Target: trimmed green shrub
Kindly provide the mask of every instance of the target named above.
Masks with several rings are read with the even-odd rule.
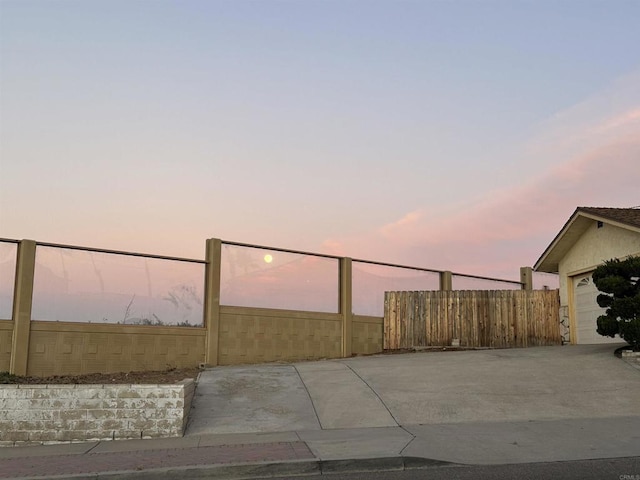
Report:
[[[631,345],[634,351],[640,351],[640,257],[630,257],[624,260],[612,259],[607,261],[593,272],[593,280],[600,293],[596,299],[599,306],[606,309],[606,313],[597,319],[597,331],[600,335],[613,337],[617,334]]]

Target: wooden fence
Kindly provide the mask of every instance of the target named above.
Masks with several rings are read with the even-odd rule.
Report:
[[[398,349],[422,346],[450,346],[453,339],[459,339],[461,346],[474,347],[520,347],[561,344],[559,313],[560,304],[558,290],[503,290],[499,291],[445,291],[385,292],[384,336],[383,343],[384,349]]]

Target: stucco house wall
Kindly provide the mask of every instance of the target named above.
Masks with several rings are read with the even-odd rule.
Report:
[[[598,228],[597,221],[593,221],[592,225],[585,231],[559,263],[560,298],[562,306],[569,306],[569,292],[570,285],[569,277],[583,273],[590,272],[607,260],[614,258],[621,258],[633,255],[640,255],[640,234],[611,224],[603,223],[602,227]]]
[[[578,207],[535,264],[534,271],[559,274],[560,312],[561,331],[564,341],[574,343],[608,343],[615,340],[596,335],[595,322],[600,313],[596,298],[599,291],[588,278],[592,271],[607,260],[640,255],[640,207],[617,208],[607,207]]]

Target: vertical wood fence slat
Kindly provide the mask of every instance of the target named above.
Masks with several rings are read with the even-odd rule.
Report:
[[[478,338],[478,330],[477,311],[471,299],[473,292],[471,291],[466,291],[466,297],[465,302],[467,306],[467,313],[471,330],[471,333],[469,341],[471,346],[473,347],[477,346]]]
[[[397,292],[395,301],[396,305],[396,313],[394,325],[395,330],[397,338],[395,340],[396,349],[401,348],[400,342],[402,337],[401,324],[400,318],[401,316],[401,294]]]
[[[416,292],[417,304],[417,313],[416,311],[417,318],[415,324],[418,328],[414,338],[418,341],[417,346],[423,346],[426,339],[426,334],[424,318],[424,295],[420,292]]]
[[[424,346],[429,345],[430,340],[432,336],[430,314],[431,304],[430,297],[426,295],[426,292],[422,292],[424,300],[424,308],[425,318],[424,320],[426,336]]]
[[[512,329],[511,325],[512,319],[512,315],[510,297],[509,299],[504,291],[501,294],[501,299],[504,312],[503,318],[504,324],[503,334],[502,339],[504,346],[507,346],[513,338],[512,335]]]
[[[389,340],[391,336],[390,331],[390,321],[383,321],[383,349],[387,350],[390,349]],[[390,319],[391,315],[390,308],[390,299],[393,293],[394,292],[385,292],[384,307],[384,319]]]
[[[518,309],[518,302],[514,297],[512,307],[515,313],[514,324],[514,333],[516,346],[520,347],[524,347],[522,336],[522,330],[523,318],[522,309]]]
[[[437,345],[439,340],[439,328],[438,319],[440,318],[438,312],[438,307],[439,303],[438,299],[433,296],[430,296],[431,301],[431,305],[430,309],[431,313],[430,316],[430,320],[432,332],[432,336],[427,346]]]
[[[401,340],[400,348],[406,348],[410,341],[407,337],[407,324],[408,320],[407,307],[407,301],[408,299],[407,292],[401,292],[400,297],[400,318]]]
[[[400,349],[418,346],[448,346],[453,339],[459,339],[462,346],[477,347],[521,347],[541,345],[561,345],[559,314],[559,296],[557,290],[540,291],[504,290],[500,291],[432,291],[410,292],[385,292],[384,336],[383,343],[385,349]]]
[[[444,344],[451,344],[453,325],[450,316],[450,296],[440,291],[445,314],[442,326],[444,335],[441,341]]]
[[[457,321],[459,326],[458,334],[456,338],[460,339],[460,344],[467,346],[471,331],[468,327],[468,318],[467,314],[465,293],[463,290],[458,298],[458,312],[456,316]]]

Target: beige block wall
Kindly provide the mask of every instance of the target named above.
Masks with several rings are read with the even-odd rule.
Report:
[[[206,333],[204,328],[111,325],[32,321],[29,342],[29,355],[27,374],[33,376],[68,375],[150,370],[164,370],[168,368],[194,367],[204,362]],[[219,347],[219,365],[225,365],[333,358],[341,357],[342,327],[342,315],[336,314],[222,306],[221,313]],[[353,315],[351,351],[357,355],[379,353],[383,348],[383,318]],[[13,322],[0,320],[0,371],[9,371]]]
[[[133,326],[32,321],[31,327],[27,375],[43,376],[94,373],[98,372],[103,373],[151,370],[165,370],[169,368],[194,367],[204,362],[205,340],[205,328],[142,326]]]
[[[569,304],[568,283],[568,277],[580,273],[585,273],[594,269],[606,260],[634,255],[640,255],[640,234],[629,230],[605,223],[602,228],[597,228],[597,222],[593,221],[591,225],[575,243],[571,249],[559,263],[560,297],[562,307]]]
[[[341,357],[342,317],[338,314],[278,310],[222,306],[220,310],[219,365],[226,365],[280,361],[289,361],[328,358],[336,358]]]
[[[363,355],[383,352],[383,328],[384,318],[380,317],[362,316],[354,315],[352,326],[352,353],[358,355]]]
[[[13,321],[0,320],[0,372],[9,371],[12,343]]]

